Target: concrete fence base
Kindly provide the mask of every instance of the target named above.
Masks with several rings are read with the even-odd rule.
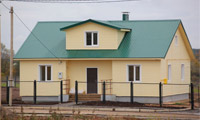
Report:
[[[159,97],[154,97],[138,96],[134,96],[134,102],[143,103],[154,103],[159,104]],[[168,96],[163,96],[163,102],[170,102],[182,100],[187,99],[189,99],[189,94],[187,93],[183,94],[180,94]],[[110,95],[106,95],[106,101],[113,101],[126,102],[130,102],[130,96],[122,96]],[[101,95],[101,100],[102,102],[102,98],[103,98]]]
[[[168,96],[163,96],[163,102],[170,102],[182,100],[187,99],[189,99],[189,94],[187,93],[183,94],[180,94]],[[154,97],[138,96],[134,96],[134,102],[145,103],[154,103],[158,104],[159,102],[159,97]],[[106,95],[106,101],[113,101],[126,102],[130,102],[130,96],[122,96],[110,95]],[[60,96],[37,96],[37,102],[60,102]],[[31,96],[22,96],[22,101],[29,102],[33,102],[33,97]],[[63,102],[65,102],[69,101],[69,95],[63,95]],[[101,95],[101,102],[103,99],[103,95]]]
[[[37,96],[37,102],[60,102],[60,96]],[[33,102],[33,96],[22,96],[22,101],[27,102]],[[69,95],[63,95],[63,102],[65,102],[69,101]]]

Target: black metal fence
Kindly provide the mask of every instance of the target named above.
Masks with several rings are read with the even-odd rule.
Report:
[[[164,97],[163,94],[166,94],[167,91],[165,87],[169,86],[180,87],[184,86],[188,87],[188,92],[189,96],[188,103],[190,105],[191,109],[194,109],[196,103],[200,104],[198,103],[200,102],[199,93],[199,85],[187,84],[171,84],[173,83],[164,84],[160,82],[161,83],[143,83],[123,82],[107,82],[103,81],[105,82],[98,82],[97,84],[101,86],[101,87],[98,88],[102,91],[99,93],[97,93],[102,95],[102,102],[106,103],[105,102],[107,101],[106,96],[106,95],[111,94],[112,87],[112,86],[117,85],[117,87],[124,85],[127,85],[125,86],[126,90],[126,93],[128,93],[129,101],[130,103],[134,103],[137,96],[136,94],[135,94],[138,89],[138,86],[136,85],[145,85],[150,86],[150,85],[154,86],[153,88],[157,90],[155,91],[159,91],[155,93],[157,96],[159,106],[162,107],[165,103],[163,100]],[[18,96],[20,97],[19,91],[20,85],[21,84],[25,83],[29,83],[29,89],[33,89],[31,90],[33,97],[32,103],[37,104],[38,102],[38,98],[37,100],[38,94],[38,90],[40,90],[41,89],[37,86],[39,81],[33,80],[35,81],[19,81],[19,80],[16,76],[14,79],[14,86],[11,88],[15,88],[15,90],[18,90]],[[10,91],[8,84],[8,77],[6,77],[6,80],[2,80],[2,87],[4,90],[4,94],[3,92],[1,93],[5,95],[5,103],[7,103],[8,105],[9,99],[9,89]],[[77,105],[81,100],[79,100],[79,89],[82,83],[83,84],[87,85],[87,82],[75,81],[75,101]],[[60,90],[58,90],[60,95],[60,103],[63,103],[63,80],[59,81],[56,81],[46,82],[47,84],[51,83],[55,83],[59,86]],[[170,89],[168,90],[173,92],[173,89],[169,88]],[[141,87],[139,87],[144,90],[146,89]],[[108,90],[108,88],[111,89],[111,90]]]
[[[135,95],[134,96],[134,91],[137,91],[134,88],[135,85],[153,85],[158,87],[153,87],[159,91],[160,92],[156,93],[159,100],[159,106],[162,107],[164,103],[163,100],[163,93],[168,91],[166,89],[166,87],[164,91],[163,87],[174,86],[174,88],[180,87],[181,88],[187,89],[186,87],[188,87],[188,91],[186,94],[188,94],[189,98],[189,100],[188,101],[192,110],[194,109],[194,87],[193,83],[189,84],[171,84],[173,83],[164,84],[160,82],[161,83],[141,83],[125,82],[107,82],[103,81],[105,82],[101,82],[95,83],[98,85],[96,86],[102,85],[102,91],[99,93],[97,93],[102,95],[102,101],[104,104],[107,100],[106,99],[106,86],[109,84],[116,84],[120,85],[124,84],[128,85],[129,84],[130,88],[129,93],[130,93],[129,98],[130,96],[130,103],[134,103],[134,99]],[[81,84],[85,84],[86,87],[87,82],[77,81],[75,81],[75,101],[77,105],[81,100],[79,100],[79,85]],[[173,92],[173,89],[170,89],[168,90]],[[198,102],[199,100],[199,91],[198,93]],[[199,90],[199,85],[198,87],[198,92]],[[127,87],[126,87],[128,91],[128,86]],[[144,89],[146,88],[142,88],[140,89]],[[168,87],[171,88],[173,87]],[[167,94],[166,92],[165,94]],[[169,92],[168,94],[170,94]]]
[[[8,103],[9,101],[9,91],[10,91],[9,86],[9,82],[8,78],[9,80],[8,76],[3,76],[1,81],[2,93],[1,91],[2,95],[3,103]],[[14,92],[16,92],[18,90],[19,92],[19,77],[17,76],[16,75],[13,79],[13,88],[15,89]],[[16,95],[16,93],[14,93],[16,97],[17,95],[18,97],[18,98],[15,98],[16,101],[16,99],[19,100],[19,99],[19,94]]]
[[[34,92],[32,93],[33,97],[32,95],[33,98],[32,103],[37,104],[38,102],[38,98],[37,100],[38,94],[38,90],[41,88],[39,88],[37,83],[40,83],[40,81],[35,81],[37,80],[31,81],[21,81],[17,80],[17,77],[15,77],[13,83],[14,83],[12,87],[9,86],[9,81],[7,76],[6,79],[7,80],[2,80],[2,93],[3,103],[8,104],[9,102],[9,94],[11,89],[10,89],[11,87],[13,92],[14,92],[12,96],[13,96],[13,99],[12,100],[14,105],[16,99],[16,95],[19,99],[17,99],[18,102],[16,103],[22,102],[22,100],[20,94],[20,86],[21,88],[20,84],[24,84],[28,85],[29,89],[27,90]],[[64,91],[63,87],[64,83],[63,85],[63,80],[60,81],[57,81],[43,82],[44,83],[47,85],[51,83],[55,83],[58,85],[56,86],[60,88],[60,90],[59,90],[60,92],[60,99],[59,103],[63,103],[63,89]]]

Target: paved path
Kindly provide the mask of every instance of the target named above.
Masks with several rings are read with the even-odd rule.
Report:
[[[74,114],[90,115],[109,116],[133,116],[137,118],[150,118],[175,119],[190,119],[199,120],[200,118],[200,116],[199,109],[195,110],[183,109],[179,109],[151,108],[139,108],[119,107],[104,107],[90,106],[74,105],[74,103],[63,103],[65,104],[49,105],[29,105],[23,106],[23,113],[27,115],[30,114],[34,113],[38,115],[49,115],[49,113],[55,112],[66,116],[70,116]],[[9,110],[17,113],[21,113],[21,106],[14,106],[12,107],[6,106],[3,107]]]

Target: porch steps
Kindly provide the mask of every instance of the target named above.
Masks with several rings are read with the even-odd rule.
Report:
[[[100,101],[101,99],[101,95],[99,94],[78,94],[78,101]],[[69,97],[69,101],[75,101],[75,94],[70,94]]]

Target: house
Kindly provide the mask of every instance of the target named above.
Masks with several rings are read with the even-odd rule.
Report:
[[[43,22],[38,22],[33,30],[17,53],[14,58],[20,61],[20,95],[24,101],[32,101],[33,93],[33,83],[23,82],[24,81],[37,81],[37,90],[38,100],[45,101],[55,101],[59,99],[60,93],[60,85],[59,81],[64,80],[64,87],[63,92],[65,101],[67,101],[70,94],[74,93],[76,79],[79,83],[78,88],[80,94],[102,94],[102,84],[98,83],[104,81],[110,82],[110,88],[106,89],[107,97],[108,100],[119,101],[129,101],[130,91],[129,82],[133,81],[134,85],[134,100],[139,102],[150,103],[158,102],[159,90],[158,83],[163,82],[163,79],[168,79],[167,84],[190,84],[190,61],[195,59],[187,36],[182,24],[181,20],[129,20],[129,15],[124,12],[122,20],[114,21],[102,21],[89,19],[84,21]],[[164,101],[170,101],[188,98],[189,89],[189,85],[182,86],[172,85],[165,85],[163,88],[163,93]],[[146,84],[144,83],[156,83],[154,84]]]

